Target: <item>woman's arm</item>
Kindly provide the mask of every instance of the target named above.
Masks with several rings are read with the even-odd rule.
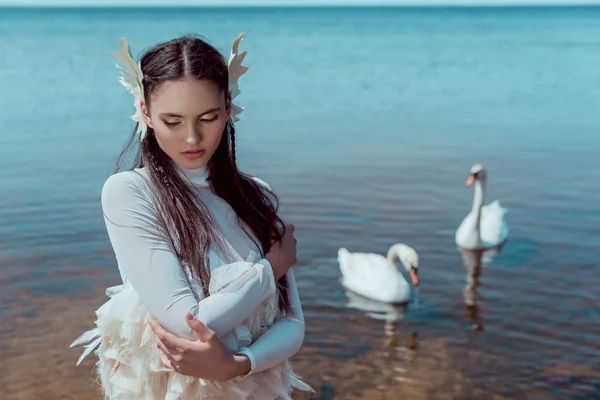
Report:
[[[155,209],[150,198],[150,193],[144,178],[134,172],[126,172],[113,175],[105,183],[102,193],[102,205],[107,231],[121,271],[132,285],[150,312],[166,330],[179,337],[194,340],[198,338],[186,322],[185,316],[189,312],[221,337],[238,325],[250,315],[263,300],[275,293],[275,280],[271,264],[265,259],[255,263],[246,262],[234,263],[231,267],[247,268],[247,272],[223,290],[198,302],[189,285],[179,260],[169,244],[164,231],[157,222]]]
[[[277,322],[251,345],[249,347],[240,349],[237,354],[244,355],[249,359],[250,369],[248,372],[248,361],[241,357],[234,357],[238,366],[236,370],[238,374],[245,374],[241,378],[253,373],[266,370],[288,359],[297,353],[301,347],[304,339],[305,326],[303,313],[296,282],[292,269],[287,271],[288,292],[290,304],[293,314],[282,319]]]
[[[161,359],[164,366],[184,375],[207,379],[223,380],[242,379],[252,373],[266,370],[288,359],[298,351],[302,344],[304,336],[304,321],[296,284],[291,268],[287,274],[290,303],[294,314],[277,322],[255,342],[247,348],[242,348],[237,354],[232,354],[215,335],[215,333],[200,322],[190,317],[187,322],[192,330],[197,333],[199,340],[191,341],[179,338],[165,331],[160,325],[150,321],[151,326],[158,337],[157,345],[161,352]]]

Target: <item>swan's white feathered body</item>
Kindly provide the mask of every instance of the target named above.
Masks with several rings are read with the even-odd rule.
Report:
[[[406,303],[410,298],[411,286],[396,267],[395,262],[398,258],[407,269],[416,268],[418,264],[418,257],[414,249],[402,244],[398,244],[391,247],[387,258],[379,254],[365,253],[351,253],[345,248],[339,249],[338,254],[339,265],[342,276],[341,283],[347,289],[367,298],[386,303]]]

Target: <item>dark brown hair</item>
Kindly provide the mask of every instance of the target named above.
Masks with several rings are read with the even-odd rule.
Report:
[[[210,270],[207,254],[215,242],[214,227],[207,209],[200,199],[179,175],[175,163],[160,147],[150,126],[141,145],[136,133],[137,126],[128,143],[120,154],[115,171],[120,171],[127,155],[133,153],[131,169],[145,167],[153,187],[158,216],[166,231],[169,240],[184,268],[189,268],[194,275],[200,278],[205,296],[209,295]],[[273,242],[282,240],[283,231],[278,228],[284,225],[278,214],[278,199],[274,193],[262,188],[250,177],[239,170],[236,164],[235,141],[235,129],[232,122],[228,121],[217,149],[208,163],[209,181],[212,191],[227,202],[236,213],[238,221],[250,238],[255,237],[262,257],[268,252]],[[225,58],[214,47],[198,37],[188,35],[156,45],[144,53],[140,60],[143,74],[144,97],[149,105],[152,93],[166,82],[190,77],[213,82],[222,91],[224,96],[228,96],[228,68]],[[285,275],[278,283],[278,303],[280,311],[290,311]]]

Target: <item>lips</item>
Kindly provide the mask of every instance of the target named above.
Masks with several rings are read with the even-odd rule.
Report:
[[[182,153],[183,156],[189,159],[196,159],[201,157],[205,154],[205,150],[199,149],[197,150],[192,150],[186,151]]]

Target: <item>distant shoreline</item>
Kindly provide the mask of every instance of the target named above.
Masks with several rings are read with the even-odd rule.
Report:
[[[424,4],[419,5],[407,4],[368,4],[325,4],[321,5],[313,4],[248,4],[244,5],[240,4],[222,4],[218,5],[206,4],[111,4],[104,5],[100,4],[80,4],[76,5],[70,4],[0,4],[0,9],[100,9],[104,10],[109,9],[154,9],[158,8],[171,9],[211,9],[215,10],[224,9],[341,9],[358,9],[362,8],[371,9],[381,8],[406,9],[412,9],[416,10],[423,9],[516,9],[566,9],[589,8],[600,8],[600,3],[550,4],[463,4],[446,5]]]

